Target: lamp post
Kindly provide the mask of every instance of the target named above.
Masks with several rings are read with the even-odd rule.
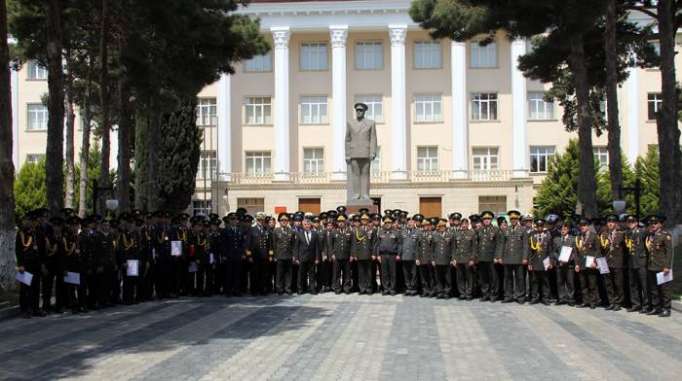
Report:
[[[641,182],[640,178],[637,178],[633,187],[622,187],[619,189],[623,192],[633,192],[635,198],[636,216],[639,221],[641,212],[641,206],[640,202],[641,196]],[[616,202],[617,202],[622,200],[614,200],[614,211],[616,208]],[[625,210],[625,203],[623,200],[622,209]]]

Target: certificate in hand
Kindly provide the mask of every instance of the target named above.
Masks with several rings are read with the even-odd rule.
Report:
[[[667,276],[664,272],[660,272],[656,273],[657,285],[660,285],[665,283],[670,282],[673,280],[673,273],[671,269],[669,272],[668,270]]]
[[[24,285],[30,286],[32,282],[33,276],[34,275],[27,271],[22,272],[17,272],[16,276],[16,280],[21,283],[26,284]]]
[[[127,260],[126,276],[135,277],[139,276],[139,260],[133,260],[135,259],[131,260]]]
[[[585,267],[589,269],[594,262],[595,261],[595,257],[593,256],[586,256],[585,259]]]
[[[562,246],[560,253],[559,260],[560,262],[565,263],[569,262],[572,252],[572,247],[568,246]]]
[[[597,266],[600,272],[600,274],[609,274],[610,272],[608,265],[607,259],[604,257],[600,257],[596,259],[597,261]]]
[[[64,278],[64,282],[68,284],[76,285],[80,285],[80,273],[72,272],[67,272],[65,277]]]
[[[546,257],[543,261],[543,263],[545,271],[547,271],[551,265],[551,259],[548,257]]]
[[[182,254],[182,241],[171,241],[171,255],[174,256],[181,256]]]

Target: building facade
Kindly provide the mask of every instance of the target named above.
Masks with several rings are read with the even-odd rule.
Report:
[[[432,39],[408,15],[410,0],[291,1],[257,0],[238,12],[260,18],[262,32],[272,43],[271,53],[237,64],[235,75],[222,75],[219,81],[200,91],[197,120],[205,132],[194,200],[190,208],[198,213],[217,212],[223,214],[238,207],[269,213],[300,210],[315,212],[334,208],[346,201],[346,168],[344,146],[346,120],[353,117],[352,104],[360,101],[369,105],[368,117],[377,123],[379,155],[372,165],[371,195],[382,209],[403,209],[437,216],[457,210],[466,214],[486,209],[502,212],[514,207],[526,213],[532,209],[535,191],[546,173],[548,158],[561,151],[575,135],[566,131],[561,121],[562,107],[542,98],[549,85],[526,79],[516,66],[517,59],[531,47],[526,41],[511,41],[500,31],[492,43],[482,47],[476,39],[465,42]],[[623,152],[631,163],[657,143],[655,113],[660,104],[660,71],[653,69],[631,69],[628,79],[618,89]],[[19,97],[19,114],[28,113],[28,120],[19,119],[19,146],[26,140],[37,139],[30,129],[30,100]],[[608,162],[606,136],[594,136],[595,156],[604,167]],[[16,160],[21,164],[33,151],[19,148]],[[644,17],[632,16],[639,22],[648,22]]]

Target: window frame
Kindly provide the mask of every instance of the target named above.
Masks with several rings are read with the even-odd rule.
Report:
[[[303,174],[304,176],[311,177],[322,176],[325,172],[325,156],[324,147],[303,147],[302,161]],[[306,158],[306,152],[319,152],[320,157]],[[306,171],[307,163],[314,164],[316,170],[312,171]]]
[[[329,124],[328,106],[329,98],[325,95],[304,95],[299,98],[298,110],[299,114],[298,120],[300,125],[324,125]],[[305,120],[304,109],[304,105],[308,105],[309,109],[311,113],[309,122]],[[318,98],[318,100],[324,99],[324,102],[312,102],[313,98]],[[319,114],[315,119],[312,111],[316,109]],[[304,98],[308,100],[308,102],[304,102]],[[324,110],[324,114],[322,114],[322,110]]]
[[[414,99],[414,122],[422,124],[435,123],[443,123],[443,107],[442,94],[415,94]],[[427,118],[427,105],[431,110],[432,114],[431,118]],[[419,109],[421,104],[422,116],[420,119]],[[439,111],[437,115],[435,111],[436,105],[438,105]],[[431,99],[424,99],[426,98],[433,98]]]
[[[549,102],[545,101],[544,96],[544,92],[536,91],[529,91],[527,94],[527,101],[528,105],[527,112],[528,112],[527,119],[529,121],[546,121],[555,120],[554,107],[554,102]],[[542,107],[542,111],[537,111],[535,113],[536,117],[534,117],[534,113],[533,108],[540,110]],[[539,94],[539,98],[531,98],[531,95],[535,96]]]
[[[321,72],[329,70],[330,54],[329,43],[326,41],[303,41],[299,46],[299,72]],[[324,67],[313,66],[313,65],[308,63],[304,64],[306,56],[305,51],[304,51],[306,47],[324,47]],[[308,53],[309,58],[313,56]],[[322,58],[322,55],[318,56]]]
[[[28,132],[46,132],[48,128],[49,114],[47,106],[41,103],[27,103],[26,106],[27,119],[26,130]],[[35,124],[31,120],[31,115],[37,115],[39,114],[31,109],[35,107],[41,107],[40,114],[42,114],[44,118],[44,127],[40,128],[31,128],[31,126]]]
[[[273,71],[273,60],[272,51],[268,51],[266,54],[252,56],[254,57],[243,62],[243,73],[269,73]],[[265,62],[267,62],[267,67],[263,69],[256,67],[249,68],[249,65],[254,65],[254,61],[262,65]]]
[[[196,125],[199,127],[212,127],[217,125],[217,97],[197,97],[197,109],[196,107],[197,120]],[[204,123],[206,119],[210,119],[208,123]],[[206,101],[210,102],[207,104],[202,104]],[[204,112],[208,109],[208,113]]]
[[[470,94],[470,121],[475,122],[494,122],[499,121],[499,96],[497,92],[475,92]],[[486,105],[485,111],[486,109],[487,119],[480,118],[483,113],[482,105]],[[476,101],[482,104],[475,108],[479,111],[478,113],[474,112]],[[493,109],[491,106],[494,102],[494,118],[490,118]],[[483,99],[482,96],[487,96],[487,99]],[[476,118],[477,114],[479,118]]]
[[[416,153],[417,173],[423,174],[426,173],[434,173],[440,171],[439,154],[439,147],[435,145],[427,145],[423,146],[416,146]],[[428,156],[420,156],[420,150],[425,150]]]
[[[271,151],[244,151],[244,174],[248,177],[264,177],[272,175],[272,155]],[[257,171],[249,172],[249,160],[254,161],[253,169],[257,161],[261,162],[260,166],[263,171]],[[265,168],[266,159],[270,163],[269,168]]]
[[[499,48],[497,45],[496,41],[493,41],[488,44],[484,45],[480,45],[480,40],[479,40],[469,42],[469,68],[474,69],[495,69],[499,68]],[[483,64],[474,62],[474,49],[483,49],[490,50],[494,53],[493,60],[494,62],[491,64]],[[481,55],[482,54],[478,54],[479,60]]]
[[[272,96],[245,96],[243,106],[243,125],[248,126],[270,126],[273,124],[272,117]],[[254,116],[255,122],[250,124],[248,119],[249,113],[249,107],[254,108],[254,114],[255,116],[260,107],[262,115],[262,121],[257,120],[258,118]],[[268,103],[260,103],[250,102],[255,99],[268,100]],[[269,109],[269,114],[266,114],[266,109]]]
[[[364,103],[369,107],[365,115],[367,118],[372,120],[377,123],[384,123],[384,115],[383,100],[383,96],[379,94],[356,94],[354,97],[354,103],[360,102]],[[381,110],[381,118],[376,118],[376,111],[378,105]],[[378,100],[374,99],[370,100],[370,98],[377,98]]]
[[[354,69],[358,71],[379,71],[384,70],[385,66],[385,59],[384,55],[385,51],[384,45],[384,41],[380,40],[364,40],[362,41],[356,41],[354,44],[354,54],[353,58],[354,64]],[[378,44],[379,60],[380,65],[377,67],[361,67],[359,59],[360,55],[359,52],[361,46],[377,46]]]
[[[475,171],[492,171],[499,170],[499,163],[500,151],[499,146],[473,146],[471,150],[472,166],[471,168]],[[486,153],[482,154],[475,152],[478,150],[486,150]],[[479,168],[476,168],[477,164],[476,163],[477,157],[479,160]],[[493,165],[493,158],[495,159]],[[482,164],[487,164],[485,166]]]
[[[647,121],[656,121],[656,113],[658,113],[662,107],[663,100],[662,98],[662,94],[658,92],[654,92],[652,93],[647,93]],[[651,110],[652,104],[654,111],[652,119]],[[651,99],[653,95],[654,99]]]
[[[439,70],[443,68],[443,60],[442,45],[440,41],[432,40],[418,40],[413,42],[413,68],[416,70]],[[420,66],[419,58],[419,46],[428,46],[430,47],[434,46],[438,48],[435,51],[437,52],[437,65],[433,66]],[[428,50],[421,53],[434,53]],[[428,60],[422,60],[422,65],[425,64],[423,63]]]
[[[552,157],[556,154],[556,146],[539,145],[537,146],[529,146],[529,173],[536,174],[546,174],[549,166],[549,162]],[[537,163],[537,170],[533,171],[533,160],[535,159]],[[544,170],[541,169],[543,159],[544,161]],[[545,152],[541,152],[542,149]]]
[[[29,60],[27,66],[27,81],[47,81],[49,73],[47,68],[41,65],[35,60]],[[43,72],[43,75],[37,75]]]

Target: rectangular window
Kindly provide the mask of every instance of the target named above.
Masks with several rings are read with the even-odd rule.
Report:
[[[197,105],[197,126],[215,126],[217,123],[217,113],[216,98],[199,98]]]
[[[272,71],[272,56],[271,51],[263,55],[256,55],[251,58],[245,62],[244,67],[245,72],[268,72]]]
[[[492,68],[497,67],[497,48],[495,42],[490,43],[482,47],[479,42],[470,42],[471,60],[471,68]]]
[[[48,116],[48,110],[46,106],[42,104],[28,104],[27,107],[28,119],[27,117],[28,122],[27,129],[33,131],[38,131],[47,130]]]
[[[300,103],[300,124],[324,124],[328,123],[327,114],[327,96],[302,96]]]
[[[442,67],[441,43],[435,41],[423,41],[419,42],[415,42],[414,63],[416,69],[438,69]]]
[[[324,153],[322,148],[304,148],[303,162],[304,174],[309,176],[313,176],[320,175],[324,173]]]
[[[660,93],[649,93],[647,96],[648,118],[650,120],[656,120],[656,114],[661,110],[662,106],[662,97]]]
[[[201,151],[200,158],[198,170],[197,177],[201,179],[211,179],[215,178],[216,173],[217,169],[217,155],[215,150],[210,151]]]
[[[250,125],[266,125],[271,124],[271,97],[248,97],[245,101],[245,124]]]
[[[328,70],[328,53],[327,44],[323,42],[312,42],[310,43],[304,43],[301,45],[300,58],[300,65],[301,71],[319,71]]]
[[[192,203],[192,212],[194,216],[200,215],[203,216],[208,216],[212,211],[212,200],[193,200]]]
[[[498,170],[498,147],[475,147],[472,151],[473,166],[474,170],[486,171],[487,170]]]
[[[42,160],[45,158],[45,154],[27,154],[26,157],[26,163],[33,164],[37,164]]]
[[[417,147],[417,168],[418,172],[429,172],[438,171],[439,168],[438,163],[438,148],[435,146],[424,146],[420,147]]]
[[[383,61],[383,44],[380,42],[358,42],[355,46],[355,68],[358,70],[378,70],[383,69],[384,62]]]
[[[271,155],[269,151],[259,151],[257,152],[246,152],[246,158],[245,162],[246,168],[245,167],[247,176],[268,176],[271,172]]]
[[[47,80],[48,76],[48,72],[47,69],[34,60],[28,61],[28,70],[27,75],[29,80]]]
[[[479,211],[491,211],[496,214],[504,214],[508,210],[507,205],[507,196],[479,196]]]
[[[596,162],[600,168],[604,168],[608,167],[609,163],[609,157],[608,150],[606,146],[594,146],[593,149],[595,163]]]
[[[527,97],[528,105],[528,120],[550,120],[554,118],[553,102],[549,102],[545,101],[543,92],[529,92]]]
[[[530,173],[542,173],[547,172],[548,164],[550,158],[554,155],[555,151],[555,146],[530,146]]]
[[[355,103],[360,102],[364,103],[369,107],[365,114],[365,117],[379,123],[383,122],[383,108],[382,97],[379,95],[359,95],[355,97]]]
[[[237,198],[237,208],[243,208],[247,210],[247,214],[254,215],[259,212],[264,212],[264,198]]]
[[[415,118],[417,122],[438,122],[442,121],[442,101],[440,95],[417,95],[415,98]]]
[[[497,93],[474,93],[472,96],[472,100],[471,119],[477,121],[488,121],[497,120],[498,117],[497,112]]]

